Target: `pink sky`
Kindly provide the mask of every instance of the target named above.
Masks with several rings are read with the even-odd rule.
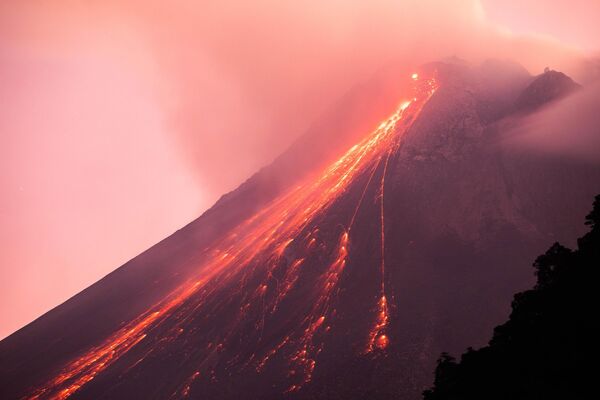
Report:
[[[600,49],[600,4],[586,0],[548,1],[542,8],[539,1],[461,0],[349,1],[345,0],[286,2],[271,0],[202,2],[202,6],[184,2],[167,6],[133,0],[95,3],[74,0],[59,2],[3,2],[0,6],[0,267],[0,339],[64,301],[199,215],[223,193],[234,187],[284,149],[350,87],[388,63],[416,64],[443,56],[456,55],[475,60],[489,55],[517,56],[535,73],[546,65],[568,68],[570,58]]]

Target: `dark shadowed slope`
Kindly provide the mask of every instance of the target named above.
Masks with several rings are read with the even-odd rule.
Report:
[[[593,391],[594,367],[596,361],[598,330],[595,318],[598,295],[597,285],[600,262],[600,195],[597,195],[592,212],[586,217],[586,223],[592,230],[578,240],[578,249],[573,251],[556,243],[543,255],[538,257],[534,265],[537,282],[533,289],[515,295],[509,321],[495,328],[490,344],[478,350],[470,350],[463,354],[459,363],[446,353],[438,361],[434,388],[425,392],[424,400],[476,399],[548,399],[586,398]]]
[[[417,398],[428,382],[436,357],[442,350],[459,351],[471,344],[482,344],[489,330],[506,316],[509,296],[530,282],[524,263],[551,241],[575,236],[572,222],[583,216],[591,195],[600,190],[599,167],[508,150],[497,144],[506,120],[524,89],[537,81],[515,65],[494,61],[475,68],[449,63],[427,64],[412,81],[414,88],[396,97],[400,106],[374,130],[359,135],[347,125],[342,132],[335,131],[335,117],[298,141],[295,147],[235,191],[227,195],[200,218],[96,284],[0,343],[0,394],[2,398],[36,397],[41,399],[80,398],[90,399],[167,398],[236,399],[275,398]],[[360,101],[350,102],[348,121],[362,120]],[[335,147],[347,148],[333,158]]]

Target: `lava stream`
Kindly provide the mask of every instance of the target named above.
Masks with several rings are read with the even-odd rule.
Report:
[[[266,322],[297,284],[307,256],[317,252],[330,261],[324,265],[314,288],[314,296],[307,297],[312,303],[303,319],[280,338],[277,345],[254,358],[254,354],[243,364],[237,355],[228,365],[238,361],[243,366],[255,361],[255,368],[259,373],[276,354],[287,349],[291,384],[287,391],[295,391],[311,380],[317,356],[323,349],[323,337],[329,330],[336,314],[332,304],[348,259],[351,229],[364,196],[382,162],[383,166],[380,182],[381,288],[375,325],[368,336],[368,350],[384,349],[389,341],[385,333],[389,320],[387,299],[385,295],[385,248],[384,201],[385,177],[389,160],[401,137],[438,87],[434,78],[425,80],[412,100],[404,103],[376,129],[318,175],[307,179],[276,199],[242,223],[205,252],[206,260],[198,266],[197,274],[160,302],[94,347],[66,365],[59,374],[26,398],[33,399],[66,399],[95,378],[141,342],[152,341],[153,347],[130,368],[134,368],[152,351],[184,334],[191,320],[202,313],[218,292],[237,283],[237,289],[227,297],[240,300],[238,314],[204,346],[197,345],[203,360],[177,392],[185,397],[204,376],[214,374],[214,369],[204,372],[202,368],[209,369],[209,363],[252,321],[257,331],[256,341],[260,343]],[[333,246],[320,239],[318,217],[341,197],[352,182],[366,172],[369,177],[353,214]],[[412,117],[401,131],[398,124],[409,111]],[[159,334],[156,328],[168,322],[167,334]],[[256,276],[260,277],[260,286],[248,287]],[[278,278],[278,271],[285,267],[285,272]],[[296,253],[290,261],[287,256]]]

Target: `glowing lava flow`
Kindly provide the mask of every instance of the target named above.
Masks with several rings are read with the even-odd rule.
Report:
[[[388,305],[385,293],[385,252],[384,199],[385,177],[390,158],[403,134],[438,87],[434,78],[424,81],[413,100],[404,103],[375,130],[318,175],[307,180],[276,199],[259,212],[239,225],[228,235],[205,252],[205,261],[198,266],[197,276],[185,283],[165,299],[63,368],[60,374],[32,393],[29,399],[66,399],[96,377],[141,342],[151,341],[153,346],[127,370],[134,368],[160,346],[185,334],[192,320],[200,315],[219,314],[215,310],[239,299],[238,314],[222,322],[226,328],[213,335],[205,346],[198,345],[197,353],[202,360],[191,376],[174,394],[186,397],[201,378],[215,373],[209,363],[230,344],[234,347],[235,337],[250,326],[254,326],[256,333],[254,344],[261,343],[268,319],[279,310],[281,304],[298,283],[307,257],[316,254],[320,260],[326,260],[315,282],[310,285],[315,288],[306,298],[311,305],[305,315],[279,339],[276,346],[242,361],[237,354],[225,364],[254,365],[257,372],[262,371],[269,360],[283,350],[288,354],[290,386],[287,391],[295,391],[311,380],[317,356],[323,349],[323,337],[329,330],[335,316],[332,304],[348,259],[351,229],[366,192],[382,162],[383,166],[380,183],[381,253],[381,290],[375,326],[369,335],[368,350],[384,349],[389,341],[384,332],[389,322]],[[353,181],[364,174],[368,174],[368,180],[348,225],[342,229],[334,246],[328,246],[319,229],[319,217],[342,196]],[[219,303],[215,300],[219,291],[227,291],[226,299]],[[408,112],[411,117],[399,129],[399,123]],[[168,322],[166,334],[155,329]],[[257,280],[258,286],[250,287]]]

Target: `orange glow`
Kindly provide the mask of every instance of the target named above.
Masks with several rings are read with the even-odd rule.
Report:
[[[379,267],[381,290],[375,324],[369,335],[368,351],[387,348],[389,340],[385,333],[389,320],[387,299],[385,295],[385,223],[384,200],[385,178],[390,157],[411,123],[398,124],[408,112],[413,117],[406,120],[411,122],[438,87],[436,81],[431,77],[417,94],[417,100],[402,103],[387,120],[323,171],[289,190],[237,227],[213,247],[206,250],[206,260],[200,265],[196,276],[138,318],[130,322],[100,344],[66,365],[59,375],[34,392],[29,398],[66,399],[95,377],[148,336],[148,331],[167,320],[174,322],[165,337],[151,337],[152,341],[173,340],[184,332],[183,325],[191,315],[201,310],[209,296],[227,284],[238,284],[238,290],[250,293],[239,306],[239,314],[227,331],[213,338],[207,347],[207,357],[225,350],[233,336],[251,317],[258,334],[261,338],[268,316],[275,312],[299,279],[305,257],[287,259],[295,253],[323,252],[322,259],[327,260],[310,295],[311,306],[304,317],[285,336],[278,345],[253,360],[254,354],[246,363],[254,362],[257,371],[261,371],[269,360],[285,347],[289,356],[289,391],[298,390],[311,379],[317,363],[316,358],[323,348],[323,336],[333,331],[335,311],[332,302],[338,292],[340,280],[348,261],[352,243],[350,232],[359,207],[372,180],[378,170],[382,171],[379,183],[381,252],[381,263]],[[337,243],[321,245],[323,238],[315,238],[319,231],[317,218],[341,197],[355,179],[363,174],[368,174],[369,178],[350,221],[339,234]],[[250,289],[245,286],[251,274],[260,274],[262,281],[259,286]],[[185,397],[189,394],[191,384],[202,372],[197,370],[179,392]],[[275,280],[277,266],[286,267],[282,276]],[[185,309],[185,303],[193,298],[193,306]],[[250,310],[260,310],[256,315]]]
[[[385,335],[381,335],[377,337],[375,344],[377,347],[378,348],[382,350],[386,348],[389,342],[388,337]]]

